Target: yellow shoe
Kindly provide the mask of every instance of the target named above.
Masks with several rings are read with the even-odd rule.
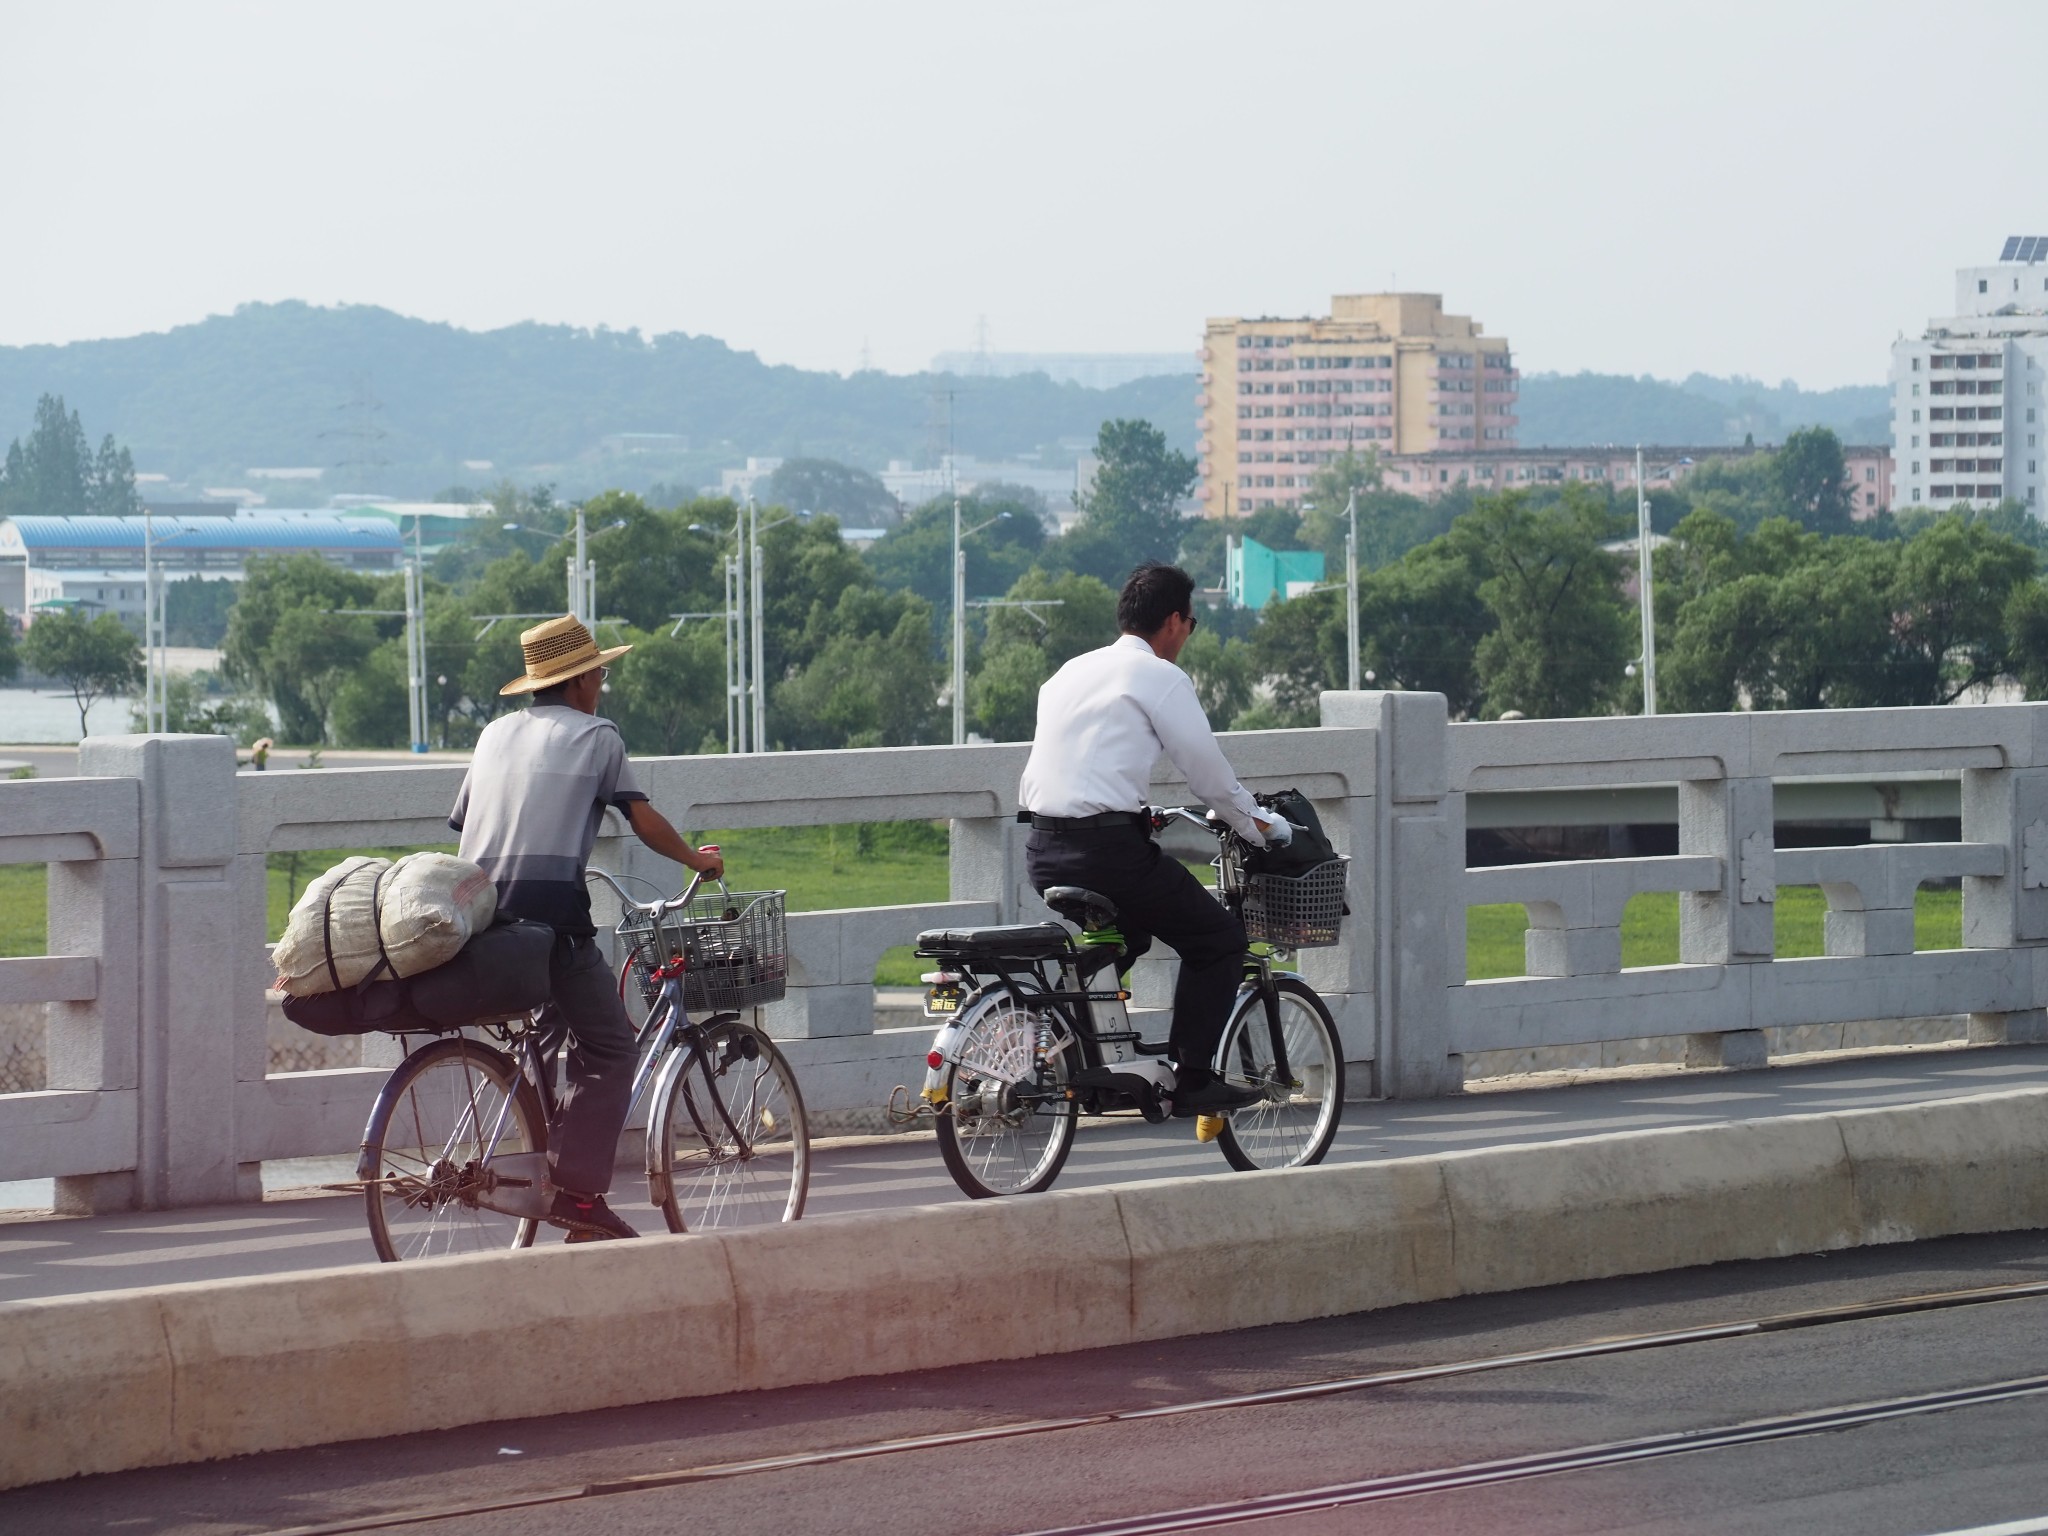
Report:
[[[1225,1127],[1225,1117],[1217,1114],[1203,1114],[1197,1117],[1196,1134],[1199,1143],[1207,1143],[1216,1139]]]

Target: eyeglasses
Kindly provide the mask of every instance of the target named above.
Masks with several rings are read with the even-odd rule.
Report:
[[[1191,612],[1187,613],[1189,614],[1184,615],[1190,632],[1197,628],[1199,623],[1199,617]]]

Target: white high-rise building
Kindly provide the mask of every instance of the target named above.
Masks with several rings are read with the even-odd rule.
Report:
[[[1894,511],[1920,506],[1993,505],[2008,497],[2024,503],[2035,517],[2044,517],[2043,434],[2044,383],[2048,383],[2048,237],[2009,237],[1996,264],[1959,269],[1955,314],[1932,320],[1922,338],[1895,342],[1892,350]]]

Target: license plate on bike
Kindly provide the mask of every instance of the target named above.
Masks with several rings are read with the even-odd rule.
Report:
[[[955,1014],[960,1008],[964,993],[960,985],[941,985],[930,986],[925,995],[924,1012],[927,1017]]]

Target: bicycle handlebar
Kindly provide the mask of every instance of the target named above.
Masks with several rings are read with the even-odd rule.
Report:
[[[618,898],[622,907],[657,919],[686,905],[696,894],[705,880],[704,872],[695,871],[686,887],[676,897],[647,902],[637,901],[628,894],[617,878],[602,869],[586,868],[584,880],[597,879],[607,884]],[[722,894],[729,897],[731,893],[722,875],[716,882]]]
[[[1147,813],[1154,832],[1163,830],[1168,823],[1176,819],[1186,821],[1223,841],[1235,834],[1235,830],[1212,809],[1199,815],[1189,807],[1148,807]],[[1272,811],[1270,807],[1260,806],[1267,814],[1263,819],[1270,821],[1283,821],[1295,831],[1305,830],[1301,825]]]

